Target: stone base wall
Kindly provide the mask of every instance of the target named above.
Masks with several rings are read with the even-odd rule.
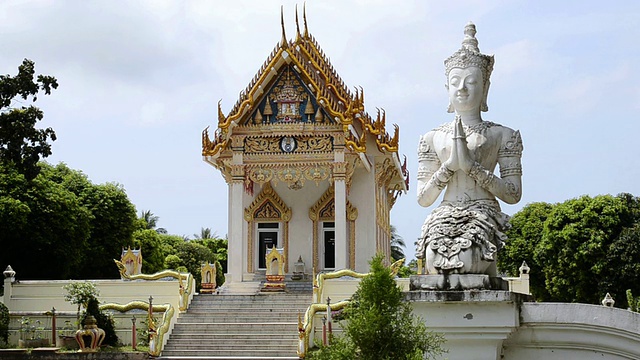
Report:
[[[10,349],[0,349],[0,358],[4,360],[146,360],[151,358],[147,353],[115,353],[111,352],[107,353],[56,353],[52,351],[32,351],[30,354],[23,351]]]

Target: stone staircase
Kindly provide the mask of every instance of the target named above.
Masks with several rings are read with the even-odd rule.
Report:
[[[187,312],[180,315],[173,331],[160,359],[298,359],[297,355],[298,337],[297,333],[298,313],[303,316],[312,299],[309,284],[292,286],[290,293],[255,293],[250,295],[244,294],[240,295],[227,292],[220,295],[195,295]],[[249,289],[244,288],[243,293]]]

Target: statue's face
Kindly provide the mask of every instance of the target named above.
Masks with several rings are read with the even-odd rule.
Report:
[[[451,104],[456,112],[465,111],[479,110],[484,97],[483,80],[481,69],[475,67],[462,68],[454,68],[450,70],[448,78],[448,83],[447,87]]]

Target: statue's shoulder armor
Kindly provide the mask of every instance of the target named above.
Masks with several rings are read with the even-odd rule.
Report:
[[[520,132],[504,126],[498,124],[499,128],[495,129],[500,131],[501,137],[501,144],[499,152],[503,156],[520,156],[523,150],[523,144]]]

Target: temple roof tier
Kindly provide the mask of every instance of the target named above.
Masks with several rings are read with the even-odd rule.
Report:
[[[267,151],[277,152],[276,143],[280,141],[280,146],[298,146],[307,136],[328,137],[339,146],[344,146],[348,152],[389,157],[395,166],[394,172],[398,178],[394,183],[402,183],[401,190],[406,191],[408,187],[408,174],[406,164],[402,165],[398,154],[399,128],[396,124],[392,135],[386,131],[386,112],[378,108],[375,118],[365,112],[363,88],[355,88],[352,92],[341,78],[316,40],[309,32],[306,20],[306,12],[303,12],[304,32],[301,33],[296,10],[296,37],[287,41],[282,19],[282,40],[277,44],[244,90],[240,92],[240,97],[226,116],[222,110],[221,102],[218,103],[218,125],[211,138],[208,127],[202,132],[202,154],[206,161],[224,172],[223,158],[231,156],[233,138],[240,136],[244,140],[235,142],[247,152],[247,160],[252,160],[246,139],[253,138],[249,145],[259,148],[262,142],[269,140]],[[360,156],[364,167],[370,171],[371,166],[365,156]],[[292,151],[292,154],[301,155],[302,150]],[[316,151],[315,156],[321,155]]]

